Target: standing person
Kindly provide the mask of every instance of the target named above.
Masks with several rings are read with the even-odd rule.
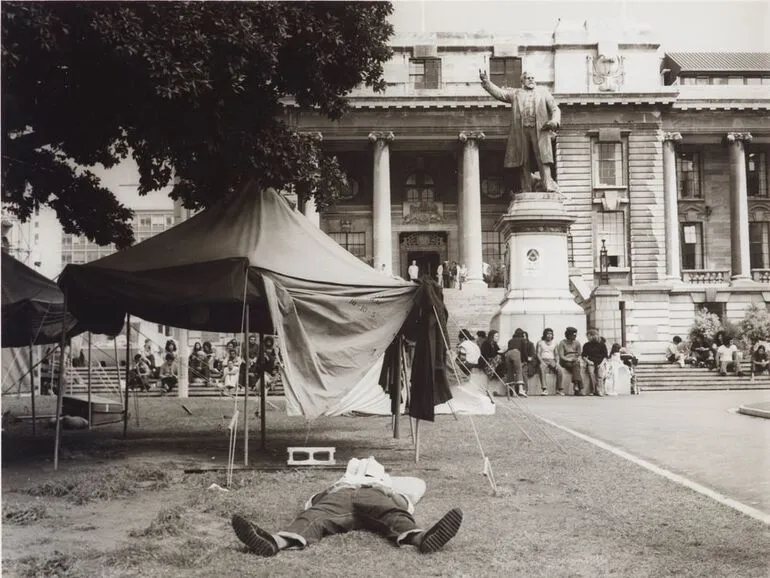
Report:
[[[521,328],[517,328],[514,333],[512,338],[507,342],[507,350],[504,355],[506,371],[506,380],[509,385],[513,384],[515,394],[523,397],[527,397],[526,378],[524,372],[524,367],[528,362],[529,358],[528,351],[528,341],[525,333]]]
[[[614,343],[611,348],[608,360],[606,366],[606,374],[604,380],[604,394],[610,396],[617,396],[616,389],[621,370],[626,365],[622,358],[621,347],[619,343]],[[632,376],[632,370],[628,372]]]
[[[442,264],[437,265],[436,274],[437,282],[443,289],[444,285],[444,281],[443,283],[444,275],[444,269]]]
[[[458,277],[458,289],[462,289],[462,286],[465,281],[467,274],[467,268],[464,263],[458,267],[457,275]]]
[[[349,461],[345,475],[329,488],[310,497],[301,514],[282,531],[271,534],[237,514],[232,515],[232,525],[237,537],[250,551],[259,556],[274,556],[281,550],[292,548],[303,549],[321,540],[324,536],[358,530],[368,530],[386,537],[398,546],[413,545],[422,553],[433,553],[444,547],[458,532],[464,515],[459,508],[453,508],[426,531],[418,527],[413,516],[415,506],[425,494],[426,483],[419,478],[390,476],[374,457],[364,459],[353,458]]]
[[[564,395],[562,383],[562,373],[559,367],[557,348],[557,344],[554,339],[554,331],[550,328],[545,328],[541,338],[536,345],[536,355],[538,362],[538,369],[541,385],[541,395],[547,395],[546,377],[548,372],[553,372],[556,376],[556,391],[557,395]]]
[[[560,364],[571,376],[572,382],[574,389],[574,395],[579,396],[583,396],[583,386],[580,361],[582,350],[580,342],[576,339],[578,331],[573,327],[567,327],[564,338],[557,347],[557,355]]]
[[[536,87],[534,75],[526,70],[521,73],[521,89],[502,89],[489,81],[487,71],[479,70],[479,76],[483,89],[497,100],[511,104],[511,121],[503,166],[507,169],[518,169],[521,187],[524,192],[533,190],[531,171],[538,170],[542,181],[542,190],[547,191],[559,190],[552,176],[553,156],[552,137],[562,121],[560,110],[549,91]],[[529,166],[531,157],[535,160],[536,167]]]
[[[408,274],[410,281],[417,282],[419,278],[419,267],[414,259],[411,264],[408,268]]]
[[[458,266],[456,261],[452,261],[450,269],[450,278],[452,287],[459,290]]]
[[[591,389],[588,393],[596,396],[603,396],[602,387],[602,383],[605,376],[601,373],[605,369],[600,369],[602,364],[608,357],[608,352],[605,342],[601,340],[599,333],[594,328],[587,332],[587,341],[582,348],[581,357],[585,360],[590,381]],[[618,345],[618,353],[620,348]]]
[[[444,261],[442,266],[443,276],[443,288],[451,288],[450,266],[448,261]]]

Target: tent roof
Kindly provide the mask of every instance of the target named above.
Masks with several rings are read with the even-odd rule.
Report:
[[[66,316],[65,327],[70,334],[75,334],[76,320],[64,311],[64,297],[59,287],[52,281],[6,253],[2,253],[2,347],[23,347],[31,344],[54,343],[60,340],[63,316]]]
[[[271,330],[261,287],[261,273],[270,273],[297,281],[348,287],[391,289],[409,287],[409,283],[379,273],[345,250],[299,213],[292,210],[284,199],[272,189],[263,190],[250,183],[240,193],[137,245],[84,265],[68,265],[60,277],[60,285],[67,293],[70,308],[91,330],[108,333],[118,332],[127,312],[149,321],[193,329],[236,332],[242,329],[242,304],[245,296],[251,308],[250,327],[254,330]]]

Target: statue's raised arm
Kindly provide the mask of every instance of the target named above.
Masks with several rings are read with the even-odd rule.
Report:
[[[521,186],[523,192],[533,191],[532,171],[537,170],[540,175],[540,190],[552,192],[558,191],[558,186],[552,175],[553,156],[552,139],[561,122],[561,114],[558,106],[548,90],[536,86],[534,75],[526,71],[521,74],[521,88],[500,88],[490,81],[486,70],[480,69],[479,76],[483,89],[496,99],[511,104],[511,119],[504,164],[506,168],[519,169]],[[533,155],[538,167],[529,167],[529,159]]]

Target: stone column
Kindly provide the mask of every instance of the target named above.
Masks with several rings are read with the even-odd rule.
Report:
[[[389,131],[377,131],[369,134],[369,139],[373,144],[373,228],[374,266],[375,270],[380,271],[384,263],[387,275],[392,274],[393,261],[392,250],[391,197],[390,178],[389,145],[394,139],[394,134]]]
[[[459,133],[459,139],[463,144],[461,210],[462,221],[461,228],[462,233],[460,254],[464,257],[467,272],[463,287],[470,289],[488,287],[483,279],[482,264],[482,239],[479,149],[478,142],[486,137],[482,131],[468,131]]]
[[[666,247],[666,276],[668,280],[677,282],[681,281],[681,255],[678,214],[678,185],[676,169],[676,144],[682,140],[681,134],[677,132],[667,132],[662,134],[663,146],[663,160],[665,223]]]
[[[316,226],[320,228],[320,215],[316,207],[314,198],[310,197],[304,203],[303,209],[303,213],[308,220]]]
[[[731,223],[731,249],[732,283],[739,283],[751,281],[749,235],[749,224],[745,156],[745,143],[752,141],[752,135],[748,133],[728,133],[726,137],[729,153],[731,190],[730,191]]]

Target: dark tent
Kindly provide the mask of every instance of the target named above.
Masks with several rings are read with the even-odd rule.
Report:
[[[23,347],[33,345],[59,343],[63,325],[70,337],[80,332],[75,318],[65,310],[63,294],[57,284],[6,253],[2,253],[2,347]]]
[[[415,305],[424,286],[383,275],[356,258],[294,210],[276,192],[249,185],[237,195],[160,234],[130,248],[85,265],[67,265],[58,282],[67,295],[68,307],[90,331],[114,334],[120,330],[127,312],[153,322],[185,328],[229,332],[243,332],[244,302],[249,306],[249,326],[252,331],[277,332],[285,354],[283,370],[288,413],[312,418],[327,414],[362,378],[383,355]]]

